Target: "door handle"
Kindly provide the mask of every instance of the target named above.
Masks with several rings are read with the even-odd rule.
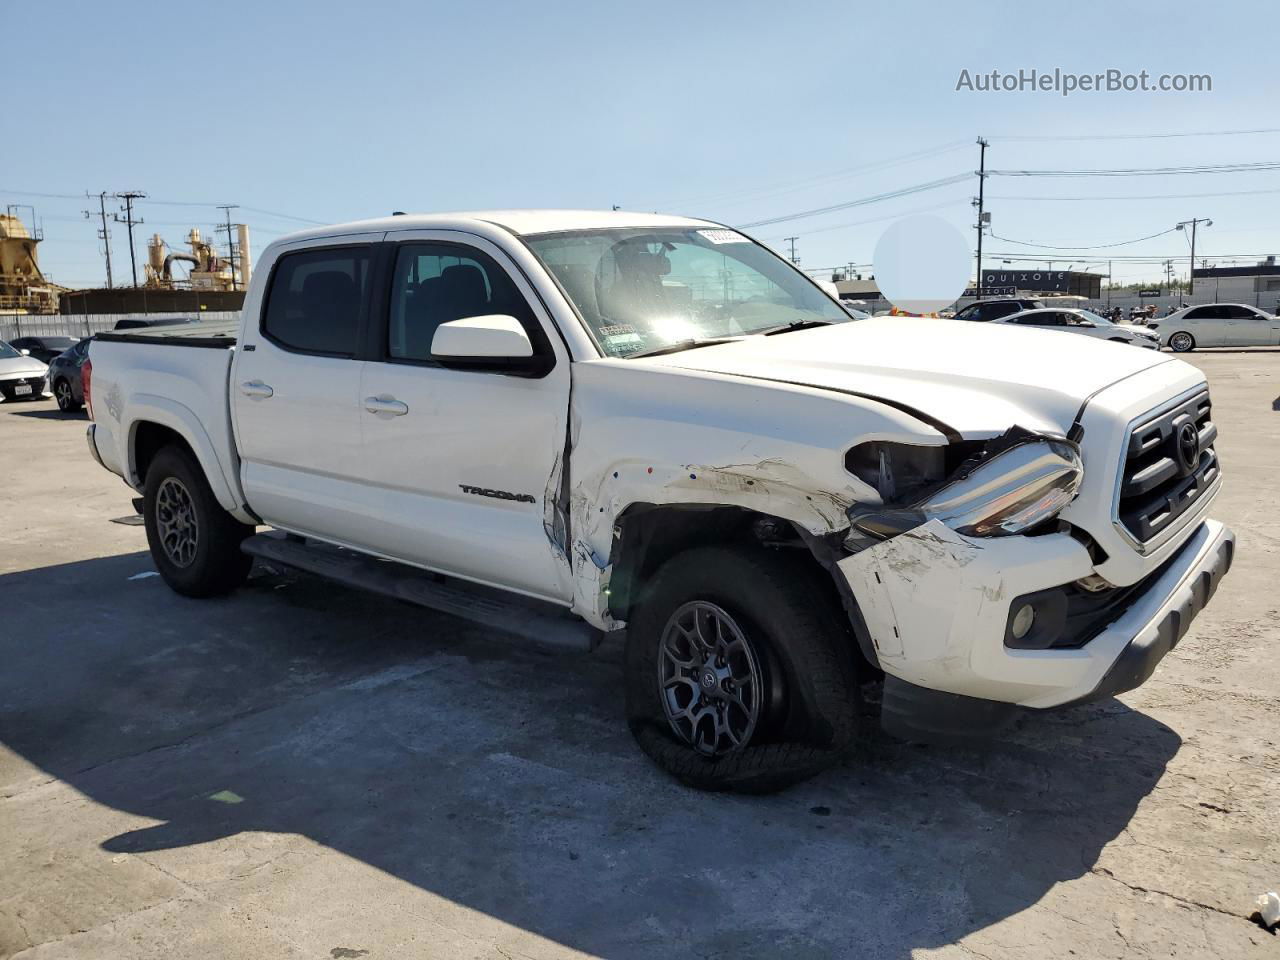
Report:
[[[409,409],[407,404],[397,400],[392,396],[385,394],[377,396],[364,398],[364,410],[384,419],[396,416],[402,416],[408,413]]]
[[[259,380],[251,380],[240,384],[241,392],[245,395],[253,399],[257,400],[269,398],[273,396],[273,388]]]

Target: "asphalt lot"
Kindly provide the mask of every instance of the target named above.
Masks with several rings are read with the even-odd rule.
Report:
[[[246,587],[224,601],[190,601],[172,594],[151,571],[142,528],[109,522],[131,514],[131,491],[88,458],[83,415],[61,416],[52,402],[0,405],[0,957],[155,958],[283,957],[324,958],[780,957],[959,958],[1280,957],[1280,940],[1245,919],[1254,895],[1280,886],[1280,510],[1280,350],[1190,355],[1211,379],[1227,485],[1214,512],[1239,534],[1238,562],[1207,611],[1146,686],[1119,699],[1036,718],[985,751],[932,750],[875,738],[847,765],[777,797],[700,796],[673,783],[645,760],[624,729],[617,648],[586,655],[532,652],[466,623],[301,576],[259,569]]]

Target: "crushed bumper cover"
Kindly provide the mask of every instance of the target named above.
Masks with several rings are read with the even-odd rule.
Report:
[[[839,566],[859,604],[886,677],[885,701],[887,722],[929,729],[981,732],[1006,725],[1014,708],[1048,709],[1103,698],[1139,686],[1185,634],[1193,618],[1203,609],[1233,562],[1234,534],[1219,521],[1201,521],[1159,574],[1099,633],[1077,649],[1018,650],[1005,647],[1005,627],[1014,597],[1067,583],[1093,572],[1085,547],[1066,535],[979,540],[963,537],[936,521],[841,560]]]

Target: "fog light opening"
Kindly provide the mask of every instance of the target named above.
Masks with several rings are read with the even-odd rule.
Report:
[[[1016,611],[1011,624],[1011,633],[1014,638],[1020,640],[1024,639],[1033,627],[1035,620],[1035,608],[1030,604],[1024,604]]]

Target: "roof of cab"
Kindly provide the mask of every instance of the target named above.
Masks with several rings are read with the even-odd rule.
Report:
[[[280,239],[285,242],[337,234],[419,229],[445,228],[478,223],[496,224],[518,235],[529,235],[574,230],[640,227],[712,227],[721,225],[707,221],[665,214],[618,211],[555,209],[530,209],[426,214],[405,214],[317,227],[295,233]]]

